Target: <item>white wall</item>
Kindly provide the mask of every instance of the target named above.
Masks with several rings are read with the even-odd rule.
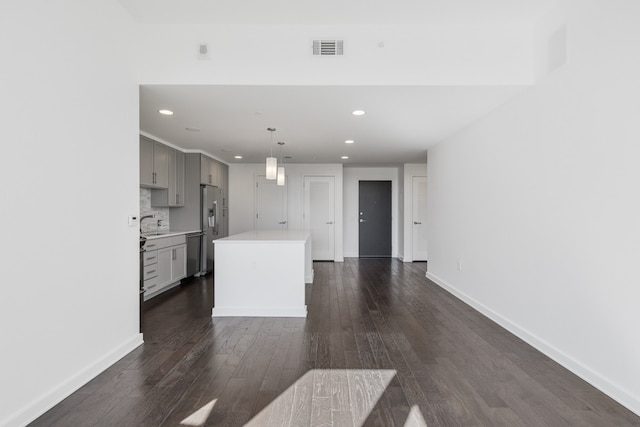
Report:
[[[368,85],[457,85],[530,84],[533,80],[531,31],[527,25],[488,25],[249,25],[165,25],[141,24],[142,38],[138,56],[141,84],[248,84],[303,85],[313,84]],[[315,38],[344,38],[346,54],[342,57],[312,57],[311,40]],[[208,44],[211,60],[197,60],[197,48],[202,43]]]
[[[0,84],[3,152],[0,168],[0,180],[3,184],[3,207],[0,211],[0,221],[3,225],[2,296],[0,300],[0,319],[2,343],[0,425],[24,425],[142,342],[138,327],[138,227],[127,227],[127,216],[138,213],[138,88],[131,68],[128,48],[132,24],[115,0],[95,2],[31,0],[3,2],[0,15],[0,50],[2,57]]]
[[[640,129],[638,119],[640,92],[640,25],[640,3],[632,0],[572,0],[568,26],[569,62],[528,91],[470,128],[429,150],[428,214],[429,276],[640,415],[640,341],[638,337],[640,289],[637,268],[640,257],[640,166]]]
[[[304,203],[303,185],[305,176],[335,176],[335,261],[343,261],[343,169],[341,164],[285,164],[287,197],[288,201],[288,221],[289,229],[304,229],[303,215]],[[259,175],[265,175],[265,164],[229,164],[229,235],[236,234],[254,229],[255,205],[255,178]]]
[[[427,164],[405,164],[403,170],[404,193],[403,206],[403,223],[406,226],[399,228],[402,230],[403,238],[402,256],[401,259],[405,262],[413,262],[413,177],[422,176],[427,176]]]
[[[359,257],[359,180],[379,180],[392,181],[392,257],[398,257],[398,217],[399,201],[398,167],[344,167],[344,256],[347,257]]]

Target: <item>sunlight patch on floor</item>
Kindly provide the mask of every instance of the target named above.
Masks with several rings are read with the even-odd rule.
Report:
[[[427,424],[418,406],[419,405],[413,405],[405,423],[403,427],[427,427]]]
[[[181,421],[180,425],[194,427],[199,427],[204,425],[209,417],[216,403],[217,399],[214,399],[186,418]]]
[[[356,369],[315,369],[307,372],[253,418],[249,421],[248,426],[326,425],[332,425],[339,419],[347,419],[355,426],[363,425],[382,397],[387,387],[396,374],[396,370]],[[419,424],[409,424],[413,426]]]

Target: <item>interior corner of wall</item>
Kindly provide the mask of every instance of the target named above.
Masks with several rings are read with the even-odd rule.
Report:
[[[567,33],[568,11],[566,4],[560,4],[541,17],[533,24],[532,33],[532,84],[542,80],[546,76],[562,66],[567,62]]]

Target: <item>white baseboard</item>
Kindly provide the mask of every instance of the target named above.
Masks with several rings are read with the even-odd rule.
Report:
[[[495,322],[507,330],[581,378],[636,414],[640,416],[640,398],[624,388],[616,384],[594,370],[583,364],[541,338],[523,328],[456,288],[450,284],[427,271],[426,277],[459,299]]]
[[[305,305],[301,307],[290,307],[268,308],[267,309],[258,307],[214,307],[212,310],[212,317],[307,317],[307,306]]]
[[[53,388],[49,391],[38,397],[28,404],[0,422],[0,426],[21,426],[30,423],[70,395],[143,343],[143,334],[137,334],[131,338],[112,350],[66,380]]]

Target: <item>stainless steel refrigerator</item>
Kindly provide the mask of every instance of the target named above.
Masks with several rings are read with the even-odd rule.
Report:
[[[214,255],[213,240],[217,239],[221,237],[222,213],[222,203],[221,192],[218,187],[207,185],[201,185],[201,227],[203,234],[202,241],[201,260],[200,265],[202,274],[213,271]]]

